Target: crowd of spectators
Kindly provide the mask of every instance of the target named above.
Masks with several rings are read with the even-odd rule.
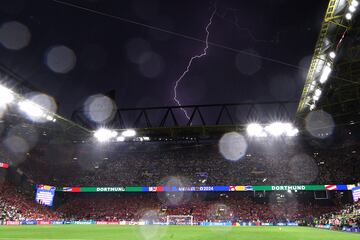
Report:
[[[58,213],[36,203],[33,198],[27,194],[21,191],[20,188],[13,186],[3,184],[0,187],[0,221],[12,221],[35,220],[50,220],[60,218]]]
[[[346,146],[342,145],[336,148],[313,149],[303,149],[295,145],[264,146],[256,148],[249,146],[246,152],[238,161],[229,161],[219,151],[218,144],[176,144],[172,143],[122,144],[104,148],[95,148],[90,144],[74,144],[72,153],[63,159],[45,148],[29,153],[26,160],[17,166],[20,171],[36,183],[62,187],[69,186],[149,186],[172,185],[191,186],[208,185],[282,185],[305,184],[353,184],[358,182],[360,178],[359,156],[356,145]],[[172,193],[163,193],[160,198],[158,194],[127,194],[91,197],[85,194],[84,198],[77,196],[66,198],[54,212],[34,203],[33,198],[28,198],[13,188],[4,186],[0,194],[1,220],[47,219],[63,217],[76,220],[87,219],[111,221],[138,221],[144,218],[155,218],[165,222],[168,215],[193,215],[195,221],[224,221],[269,222],[296,221],[302,224],[327,223],[334,224],[336,220],[343,224],[358,223],[358,216],[351,215],[354,211],[358,211],[359,205],[352,206],[352,213],[339,212],[341,208],[340,203],[327,205],[293,199],[283,202],[274,201],[268,199],[262,203],[251,197],[225,194],[214,199],[204,199],[195,192],[189,200]],[[58,152],[67,152],[62,147]],[[54,159],[48,157],[53,155]]]
[[[25,193],[17,187],[4,184],[0,190],[0,221],[15,221],[38,220],[48,221],[53,220],[92,220],[118,222],[123,221],[136,222],[140,221],[155,222],[166,222],[169,215],[187,215],[192,216],[195,224],[206,221],[217,222],[229,221],[234,222],[270,223],[289,222],[295,222],[302,225],[330,224],[336,226],[342,226],[346,225],[359,226],[360,203],[353,205],[344,205],[336,200],[318,201],[311,198],[311,194],[306,192],[290,193],[267,192],[264,196],[256,196],[251,193],[236,193],[232,192],[220,193],[190,193],[186,192],[176,193],[133,193],[69,194],[60,195],[56,207],[50,208],[42,206],[34,201],[34,197],[29,193]]]
[[[345,206],[339,211],[326,213],[315,220],[315,224],[328,225],[334,226],[340,228],[345,226],[347,227],[351,227],[355,228],[360,227],[360,201],[354,204],[349,204]]]
[[[354,184],[360,177],[360,165],[358,164],[360,156],[353,148],[348,147],[306,151],[295,147],[287,146],[282,148],[260,149],[250,149],[237,161],[228,161],[219,151],[217,145],[185,145],[173,144],[165,147],[155,143],[149,143],[142,145],[102,150],[93,150],[91,145],[81,146],[82,151],[72,155],[70,159],[64,159],[56,162],[45,157],[34,156],[19,167],[36,182],[46,184],[58,186],[154,186],[164,184],[169,176],[182,176],[186,184],[197,185],[276,185],[299,184]]]

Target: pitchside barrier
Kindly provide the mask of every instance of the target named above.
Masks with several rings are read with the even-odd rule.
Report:
[[[9,225],[7,226],[14,225],[67,225],[71,224],[76,225],[133,225],[170,225],[163,222],[152,222],[150,223],[141,221],[137,222],[133,221],[96,221],[92,220],[74,221],[60,221],[56,220],[52,221],[44,221],[28,220],[26,221],[0,221],[0,225]],[[208,227],[215,226],[234,227],[251,226],[255,227],[262,226],[277,226],[292,227],[299,226],[298,223],[294,222],[266,223],[268,222],[237,222],[225,221],[223,222],[201,222],[194,225],[201,226],[210,226]],[[338,228],[334,226],[330,225],[315,225],[316,228],[332,230],[340,230],[348,232],[360,233],[360,228],[356,227],[346,227]]]
[[[340,230],[348,232],[351,232],[360,233],[360,227],[344,227],[346,226],[339,228],[338,227],[328,224],[324,225],[315,225],[316,228],[332,230]]]
[[[93,220],[71,221],[61,221],[57,220],[49,221],[45,221],[28,220],[24,221],[2,221],[0,225],[71,225],[128,225],[173,225],[165,222],[161,222],[131,221],[97,221]],[[229,221],[211,222],[205,221],[203,222],[199,222],[193,225],[206,226],[255,226],[253,227],[260,226],[298,226],[297,222],[284,222],[276,223],[254,222],[235,222]],[[178,225],[183,225],[182,223]]]

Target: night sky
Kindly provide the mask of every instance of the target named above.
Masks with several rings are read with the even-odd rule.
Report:
[[[67,6],[51,0],[0,0],[0,23],[3,24],[0,30],[0,63],[17,73],[40,90],[54,97],[59,103],[58,112],[68,117],[91,95],[115,90],[117,107],[138,107],[175,105],[173,98],[173,89],[175,82],[184,71],[191,57],[202,53],[205,43],[154,30],[134,24]],[[211,45],[206,56],[193,62],[192,67],[179,86],[178,94],[183,104],[206,104],[251,101],[299,100],[308,68],[328,1],[320,0],[291,1],[287,0],[266,0],[238,1],[222,0],[217,2],[217,11],[209,28],[209,41],[217,44],[284,62],[293,66],[277,63]],[[205,28],[214,9],[214,1],[202,0],[138,0],[134,1],[116,0],[82,0],[68,2],[123,18],[203,40],[206,36]],[[28,32],[14,24],[6,25],[13,21],[17,21],[28,28]],[[20,49],[10,49],[8,45],[17,48],[16,44],[22,45]]]

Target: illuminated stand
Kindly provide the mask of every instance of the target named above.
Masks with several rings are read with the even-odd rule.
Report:
[[[169,225],[193,225],[193,216],[189,215],[168,215],[167,217],[166,224]]]

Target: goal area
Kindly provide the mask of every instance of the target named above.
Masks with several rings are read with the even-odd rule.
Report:
[[[193,225],[193,216],[191,215],[169,215],[166,217],[166,221],[167,225]]]

